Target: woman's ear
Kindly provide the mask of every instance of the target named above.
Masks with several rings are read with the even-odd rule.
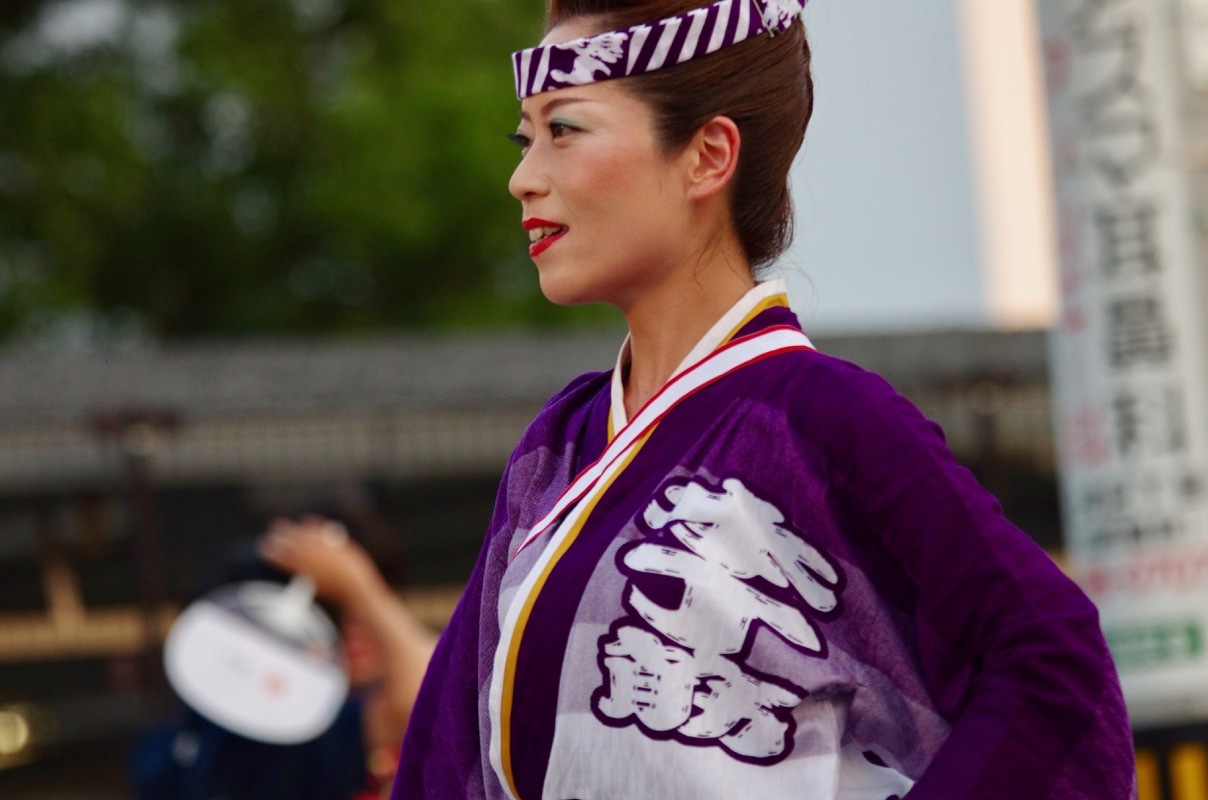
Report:
[[[697,132],[687,148],[690,159],[688,164],[687,183],[688,194],[691,199],[702,200],[707,199],[725,190],[736,170],[741,144],[741,135],[736,124],[727,116],[716,116],[704,124]]]

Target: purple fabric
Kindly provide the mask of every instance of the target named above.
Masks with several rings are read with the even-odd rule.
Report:
[[[744,579],[760,596],[797,610],[819,637],[818,647],[794,646],[761,625],[728,661],[780,694],[843,699],[843,745],[914,780],[908,799],[1135,798],[1132,740],[1117,679],[1092,605],[1033,542],[1003,518],[998,505],[949,454],[939,430],[878,377],[824,354],[783,354],[746,367],[687,400],[661,423],[634,461],[609,488],[537,597],[520,646],[511,727],[514,773],[520,797],[530,800],[546,793],[555,728],[566,713],[591,711],[601,724],[735,763],[783,770],[812,746],[797,710],[766,706],[789,733],[784,752],[751,753],[600,713],[608,684],[577,694],[566,687],[602,683],[605,647],[645,624],[635,612],[634,589],[664,609],[683,602],[683,582],[633,569],[633,551],[656,543],[663,553],[684,557],[684,547],[652,524],[669,498],[693,483],[720,494],[736,480],[784,512],[785,542],[805,542],[836,569],[830,576],[816,564],[800,573],[839,599],[837,605],[806,604],[786,586]],[[499,603],[542,550],[544,535],[512,562],[517,544],[578,471],[593,461],[605,444],[610,375],[592,374],[577,379],[549,403],[523,436],[503,477],[494,518],[467,590],[436,651],[408,729],[393,798],[506,798],[490,762],[488,693],[500,630]],[[745,331],[796,321],[787,308],[764,311]],[[655,776],[662,765],[654,758],[610,767]]]

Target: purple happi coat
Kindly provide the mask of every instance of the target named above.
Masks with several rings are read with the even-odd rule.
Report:
[[[715,368],[717,374],[653,419],[626,420],[618,371],[581,376],[551,400],[527,431],[506,468],[490,530],[462,600],[434,655],[406,736],[393,798],[581,800],[806,799],[811,800],[1115,798],[1135,797],[1131,736],[1117,679],[1090,602],[1027,537],[1002,517],[998,505],[949,454],[939,431],[878,377],[807,347],[778,281],[758,285],[705,336],[668,387]],[[715,364],[763,340],[790,343],[736,369]],[[600,476],[579,499],[576,488],[592,475]]]

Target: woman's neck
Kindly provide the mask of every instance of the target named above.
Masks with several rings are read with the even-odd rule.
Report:
[[[733,253],[717,253],[710,264],[699,264],[693,269],[680,271],[681,277],[664,283],[658,290],[647,293],[629,308],[623,310],[630,332],[630,365],[624,388],[626,417],[630,418],[671,378],[674,371],[702,337],[754,285],[749,266],[739,251],[736,259]]]

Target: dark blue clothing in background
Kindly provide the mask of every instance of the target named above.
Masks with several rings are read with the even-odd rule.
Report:
[[[273,745],[239,737],[189,710],[181,723],[148,731],[136,744],[132,762],[132,782],[137,800],[350,800],[366,787],[367,779],[360,699],[347,700],[332,726],[312,742],[294,745]]]

